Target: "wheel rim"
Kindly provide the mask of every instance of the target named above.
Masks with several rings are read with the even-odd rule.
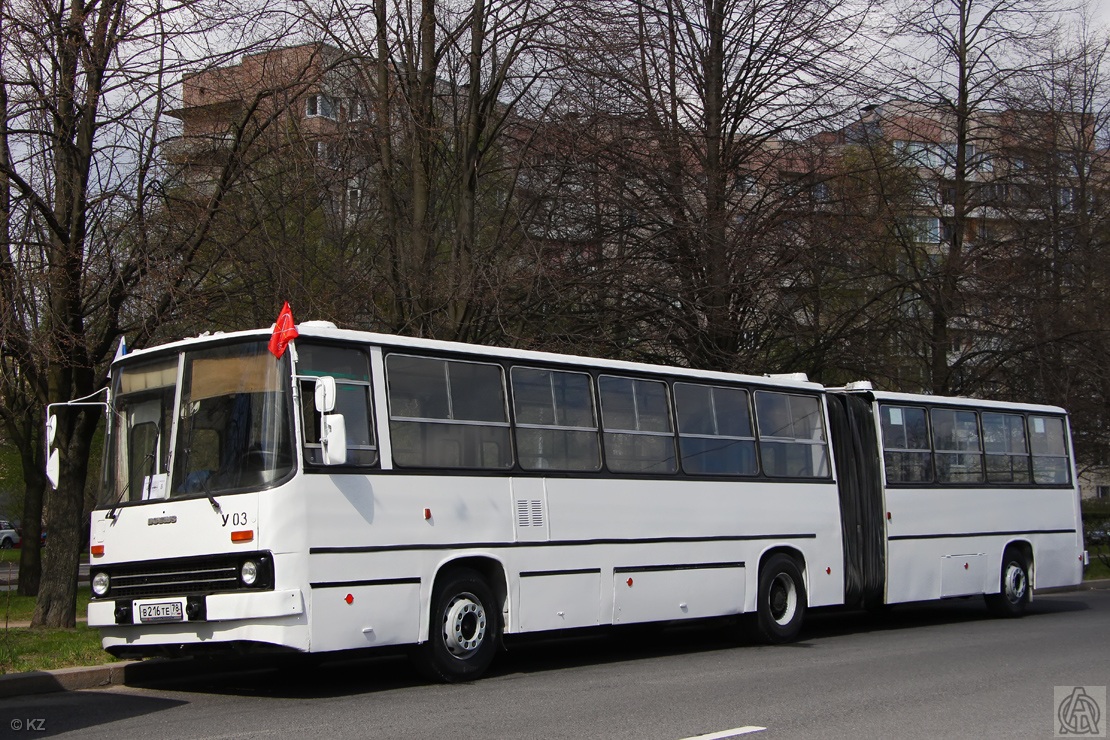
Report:
[[[774,578],[769,586],[768,602],[772,619],[777,625],[784,626],[790,623],[794,616],[797,608],[797,589],[793,579],[785,573],[779,573]]]
[[[1017,604],[1023,601],[1026,595],[1028,587],[1027,575],[1024,568],[1016,562],[1010,562],[1007,566],[1004,577],[1003,587],[1005,595],[1008,601],[1013,604]]]
[[[443,633],[446,646],[451,654],[460,658],[464,658],[474,653],[483,642],[487,627],[487,617],[481,601],[471,593],[462,593],[453,598],[444,613]]]

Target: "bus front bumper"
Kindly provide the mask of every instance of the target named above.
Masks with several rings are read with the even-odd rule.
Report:
[[[301,590],[228,593],[136,599],[108,599],[90,602],[88,608],[88,626],[95,627],[135,626],[234,621],[296,616],[304,613],[304,602]]]

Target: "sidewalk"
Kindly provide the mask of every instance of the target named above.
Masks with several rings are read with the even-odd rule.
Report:
[[[103,665],[4,675],[0,676],[0,698],[51,692],[80,690],[151,681],[172,677],[180,677],[236,667],[234,659],[226,661],[213,660],[199,662],[191,658],[154,658],[140,661],[122,661]],[[1036,590],[1036,594],[1050,594],[1089,590],[1110,590],[1110,579],[1084,581],[1080,586]],[[30,626],[25,623],[11,623],[11,627]]]

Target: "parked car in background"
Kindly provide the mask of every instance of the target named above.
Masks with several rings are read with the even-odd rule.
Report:
[[[0,520],[0,549],[10,549],[19,545],[20,541],[20,535],[16,528],[7,520]]]
[[[22,546],[22,526],[16,526],[15,529],[17,536],[17,540],[15,544],[17,548]],[[43,528],[40,535],[40,546],[45,547],[46,541],[46,530]]]

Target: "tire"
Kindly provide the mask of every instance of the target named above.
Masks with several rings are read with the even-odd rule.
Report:
[[[1031,597],[1030,563],[1028,558],[1022,550],[1015,548],[1008,548],[1003,555],[1000,577],[1000,593],[984,595],[989,612],[1002,617],[1018,617],[1025,613]]]
[[[770,644],[786,643],[794,640],[800,631],[805,615],[807,604],[806,591],[800,568],[792,557],[780,553],[770,557],[760,572],[757,599],[756,630],[760,640]]]
[[[13,548],[13,540],[9,538],[5,537],[0,544],[0,549],[5,549],[5,550]]]
[[[484,674],[494,657],[499,629],[499,616],[491,589],[478,573],[469,569],[460,569],[447,572],[438,579],[433,593],[428,641],[415,647],[411,657],[418,671],[428,680],[451,683],[475,680]]]

